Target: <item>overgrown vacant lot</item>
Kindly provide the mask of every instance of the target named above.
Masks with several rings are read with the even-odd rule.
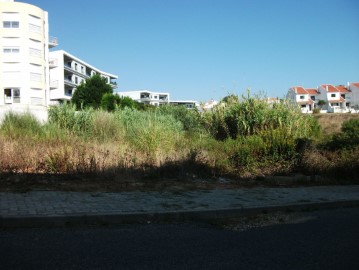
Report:
[[[126,108],[108,112],[90,109],[79,111],[69,105],[51,108],[48,123],[40,124],[30,114],[22,115],[8,114],[0,127],[0,188],[37,187],[73,188],[83,186],[110,189],[135,187],[160,183],[165,186],[175,183],[183,185],[218,183],[214,179],[232,179],[229,183],[248,183],[267,184],[267,176],[300,174],[324,176],[309,179],[317,179],[316,183],[329,183],[326,176],[334,176],[334,183],[356,182],[352,176],[358,172],[359,151],[355,135],[356,125],[350,125],[346,132],[333,136],[322,133],[316,117],[301,114],[300,110],[285,103],[271,105],[259,98],[230,96],[210,112],[200,112],[179,107],[167,106],[142,110]],[[274,180],[274,184],[284,184]],[[304,178],[307,184],[311,182]]]
[[[341,127],[343,123],[343,122],[347,121],[351,119],[359,119],[359,114],[353,113],[348,113],[342,114],[344,113],[338,114],[340,113],[332,114],[334,113],[331,113],[327,114],[315,114],[313,115],[318,121],[322,129],[322,133],[325,134],[330,135],[341,132]]]

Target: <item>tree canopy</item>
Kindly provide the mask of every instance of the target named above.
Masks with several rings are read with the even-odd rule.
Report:
[[[85,108],[88,107],[99,108],[101,104],[102,97],[106,94],[112,94],[113,92],[112,86],[108,84],[106,78],[101,77],[98,73],[80,84],[76,89],[73,95],[71,102],[75,104],[77,109]]]

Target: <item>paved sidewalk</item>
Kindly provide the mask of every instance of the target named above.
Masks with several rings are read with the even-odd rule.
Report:
[[[223,189],[176,192],[142,192],[138,191],[113,193],[105,192],[72,192],[50,191],[34,191],[23,193],[0,192],[0,227],[45,226],[58,226],[70,224],[89,224],[100,223],[104,224],[128,222],[149,222],[153,220],[185,220],[200,217],[208,217],[231,216],[256,211],[295,208],[359,204],[359,186],[334,186],[287,188],[257,188]]]

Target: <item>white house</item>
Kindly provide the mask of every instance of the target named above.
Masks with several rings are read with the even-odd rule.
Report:
[[[296,86],[290,88],[287,94],[287,99],[292,101],[296,103],[301,107],[301,111],[304,113],[310,113],[312,112],[314,108],[316,108],[318,101],[318,95],[319,95],[316,89],[306,89],[301,86]]]
[[[315,88],[308,88],[306,89],[301,86],[291,87],[287,94],[287,99],[299,105],[303,113],[308,113],[312,112],[316,108],[320,108],[322,112],[334,112],[338,113],[345,112],[354,112],[359,109],[359,83],[348,83],[347,86],[341,85],[334,86],[330,84],[323,84]],[[318,102],[322,100],[326,103],[324,105],[318,106]]]
[[[354,82],[352,83],[348,83],[348,88],[350,92],[350,95],[351,107],[355,109],[355,110],[359,110],[359,82]]]
[[[170,94],[168,93],[158,92],[154,92],[146,90],[139,90],[137,91],[117,92],[116,94],[120,96],[121,97],[129,97],[134,100],[141,103],[148,104],[156,106],[160,106],[165,104],[169,104],[170,100]]]
[[[62,101],[66,100],[70,100],[77,86],[81,84],[81,83],[95,74],[99,74],[106,79],[107,83],[111,84],[115,89],[117,86],[114,80],[118,78],[117,76],[100,70],[80,59],[63,50],[58,50],[56,51],[51,51],[49,55],[50,81],[50,96],[51,104],[56,104]]]
[[[319,99],[324,100],[326,103],[325,108],[326,108],[328,112],[348,112],[351,104],[350,102],[351,98],[350,96],[350,92],[346,87],[339,85],[341,86],[335,86],[328,84],[323,84],[318,87]]]

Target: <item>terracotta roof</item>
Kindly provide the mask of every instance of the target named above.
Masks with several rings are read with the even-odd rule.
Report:
[[[317,90],[318,89],[312,88],[308,89],[304,89],[309,93],[307,94],[314,95],[318,95],[319,94]]]
[[[354,86],[359,88],[359,83],[351,83],[353,86],[354,84]]]
[[[328,87],[328,92],[339,92],[338,88],[337,90],[333,85],[326,84],[328,85],[321,85],[321,86],[325,91]]]
[[[308,94],[308,93],[303,87],[299,86],[296,86],[292,87],[292,88],[296,94]]]
[[[341,85],[335,87],[340,91],[338,92],[344,93],[348,93],[349,91],[345,86]]]

